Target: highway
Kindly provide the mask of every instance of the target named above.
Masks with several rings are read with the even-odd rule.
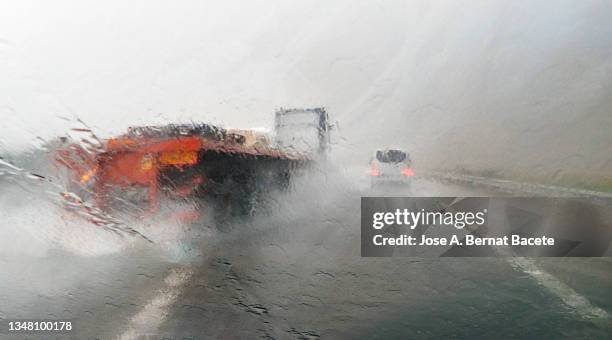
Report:
[[[186,227],[179,233],[169,232],[177,226],[156,226],[148,232],[157,243],[101,237],[92,240],[86,235],[72,240],[70,245],[47,247],[43,255],[35,253],[3,252],[0,258],[0,318],[66,318],[75,321],[75,330],[69,336],[80,339],[160,339],[225,339],[262,337],[280,339],[353,338],[411,338],[424,339],[468,337],[589,338],[604,338],[612,334],[612,294],[612,261],[606,258],[550,258],[528,259],[482,258],[361,258],[360,253],[359,205],[361,196],[387,195],[442,196],[483,196],[495,194],[484,190],[423,179],[416,180],[410,190],[400,188],[371,191],[359,175],[325,175],[298,182],[290,193],[278,196],[267,215],[238,221],[222,228],[208,225]],[[122,245],[89,251],[85,248],[95,248],[93,241]],[[27,223],[33,220],[9,218],[5,223]],[[61,239],[61,235],[48,232],[44,238]],[[1,338],[22,339],[23,335],[5,335]]]

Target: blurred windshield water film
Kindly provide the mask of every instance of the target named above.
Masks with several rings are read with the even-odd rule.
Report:
[[[0,2],[0,339],[445,339],[454,338],[612,339],[612,50],[612,2],[590,0],[496,1],[405,0],[314,0],[46,1],[24,0]],[[396,202],[425,215],[421,197],[436,200],[436,214],[477,210],[466,198],[517,197],[555,198],[541,203],[486,203],[486,226],[405,228],[419,239],[441,237],[440,230],[461,229],[462,237],[480,237],[504,229],[516,231],[518,240],[557,235],[555,252],[525,251],[531,244],[509,249],[486,243],[478,258],[447,247],[430,257],[395,244],[372,256],[364,252],[363,213],[366,197],[405,197],[405,201],[371,200],[386,209]],[[384,235],[399,241],[406,231],[380,214]]]

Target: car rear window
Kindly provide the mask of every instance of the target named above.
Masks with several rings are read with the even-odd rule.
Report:
[[[376,154],[376,157],[378,161],[385,163],[397,163],[402,162],[407,159],[407,154],[404,152],[400,150],[378,150]]]

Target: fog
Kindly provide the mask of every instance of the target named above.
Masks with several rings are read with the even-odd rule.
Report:
[[[370,259],[360,257],[360,196],[486,197],[499,195],[503,191],[468,181],[448,181],[458,173],[504,178],[526,195],[524,182],[612,191],[612,2],[579,0],[503,1],[294,0],[185,1],[0,1],[0,318],[68,318],[76,321],[75,338],[189,337],[204,334],[211,337],[322,338],[390,337],[417,338],[453,337],[602,338],[610,334],[610,260],[597,258],[581,259],[418,258]],[[231,217],[233,203],[220,194],[201,204],[178,195],[162,204],[156,215],[147,215],[134,203],[108,211],[83,189],[83,202],[71,188],[69,175],[53,167],[49,145],[68,134],[86,146],[97,143],[87,131],[70,131],[87,125],[98,137],[112,137],[135,125],[201,122],[236,128],[272,128],[275,111],[280,108],[325,107],[334,126],[329,160],[297,170],[286,187],[272,189],[259,177],[262,196],[244,194],[250,213]],[[377,188],[365,173],[375,149],[395,146],[409,152],[413,162],[402,164],[402,185]],[[194,224],[179,218],[195,212],[203,216]],[[231,163],[229,173],[247,163]],[[185,188],[166,184],[178,194]],[[445,170],[451,175],[427,176]],[[598,238],[584,231],[586,240]],[[248,190],[232,192],[239,198]]]
[[[185,121],[205,121],[233,127],[271,127],[274,110],[280,107],[325,106],[338,124],[334,148],[338,161],[365,164],[374,147],[404,146],[422,168],[486,171],[502,176],[566,182],[575,178],[602,181],[612,172],[612,117],[610,113],[612,74],[612,3],[595,1],[350,1],[303,1],[161,1],[52,2],[37,1],[7,2],[0,4],[0,153],[17,150],[65,133],[71,124],[62,118],[81,118],[103,137],[118,133],[131,125]]]

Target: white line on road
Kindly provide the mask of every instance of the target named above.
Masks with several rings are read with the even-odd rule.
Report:
[[[611,314],[598,307],[591,304],[586,297],[581,295],[551,274],[541,269],[537,265],[532,259],[517,257],[507,258],[512,267],[525,273],[532,277],[539,284],[560,299],[565,304],[582,317],[586,319],[600,318],[609,319]]]
[[[132,317],[129,323],[128,328],[118,339],[125,340],[140,338],[150,336],[156,338],[157,330],[168,314],[168,307],[175,302],[179,295],[183,286],[193,275],[193,270],[189,268],[174,268],[164,280],[165,285],[152,300],[141,309],[141,311]]]

